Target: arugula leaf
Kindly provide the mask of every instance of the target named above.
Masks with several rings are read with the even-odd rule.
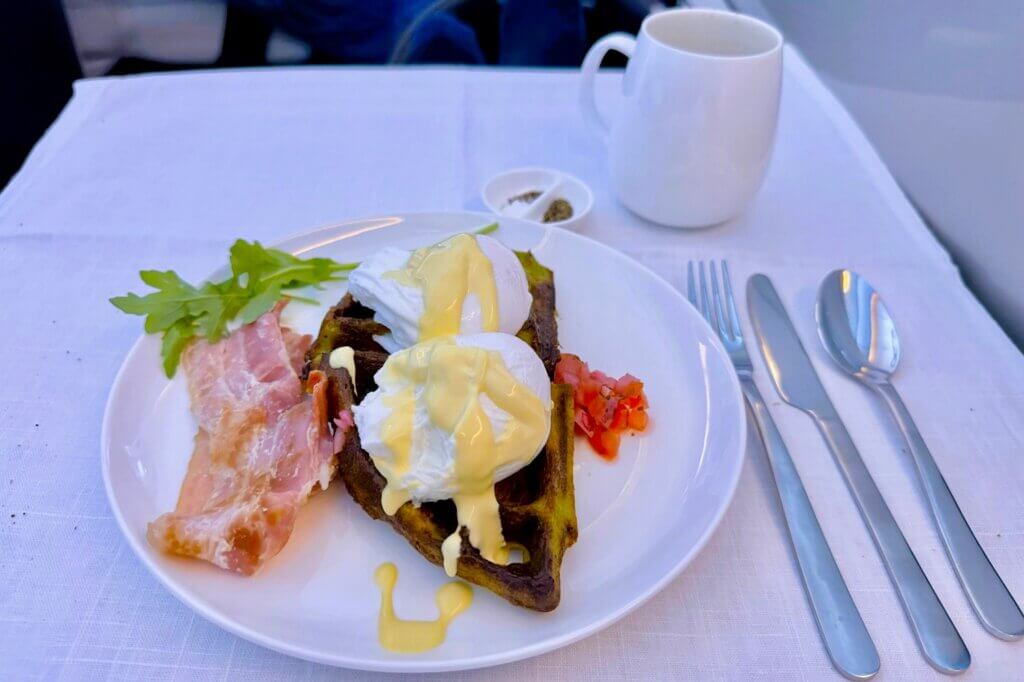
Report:
[[[231,246],[229,260],[232,274],[221,282],[207,282],[197,287],[185,281],[174,271],[143,270],[139,274],[143,282],[156,290],[143,296],[133,293],[109,299],[114,306],[129,314],[145,316],[146,333],[162,333],[162,354],[165,373],[170,377],[175,373],[183,350],[192,339],[200,335],[212,343],[226,335],[228,324],[237,317],[246,325],[271,309],[278,300],[285,298],[315,304],[315,300],[286,293],[286,291],[306,287],[321,288],[325,282],[341,280],[359,264],[355,263],[342,264],[327,258],[300,258],[279,250],[262,246],[258,241],[250,242],[239,239]]]
[[[281,291],[279,286],[275,285],[250,299],[241,309],[238,314],[241,320],[245,324],[249,324],[271,309],[274,305],[281,297]]]
[[[168,329],[163,335],[161,352],[163,359],[163,366],[165,373],[169,378],[173,376],[180,361],[180,356],[188,342],[193,338],[195,331],[189,320],[182,320]]]
[[[321,288],[324,283],[344,279],[359,263],[341,263],[322,257],[304,259],[276,249],[265,247],[257,241],[250,242],[239,239],[230,248],[229,260],[231,275],[220,282],[206,282],[197,287],[185,281],[174,271],[143,270],[139,272],[142,282],[156,290],[142,296],[132,293],[109,299],[113,305],[127,314],[145,316],[144,328],[147,333],[162,334],[162,354],[165,373],[170,377],[175,373],[183,350],[193,338],[201,337],[213,343],[226,336],[229,323],[238,318],[243,324],[251,323],[273,308],[274,304],[283,298],[316,305],[317,300],[290,294],[290,290],[306,287]],[[490,234],[499,228],[498,222],[477,229],[476,234]]]

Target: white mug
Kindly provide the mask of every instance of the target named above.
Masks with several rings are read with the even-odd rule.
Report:
[[[618,197],[630,210],[651,221],[675,227],[700,227],[721,223],[742,213],[761,185],[770,158],[776,129],[782,69],[782,35],[767,23],[738,14],[713,10],[681,9],[652,14],[643,21],[638,39],[626,33],[611,34],[594,43],[582,63],[581,107],[590,127],[608,143],[612,184]],[[595,107],[593,77],[608,50],[616,50],[630,58],[622,83],[622,104],[618,115],[609,127]]]

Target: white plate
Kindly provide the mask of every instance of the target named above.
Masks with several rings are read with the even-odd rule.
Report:
[[[141,337],[120,369],[109,396],[102,432],[103,475],[112,509],[134,552],[173,594],[207,619],[246,639],[291,655],[323,663],[367,670],[421,672],[485,667],[536,655],[576,641],[614,622],[663,588],[702,549],[730,502],[741,470],[746,423],[736,377],[720,344],[701,317],[672,286],[622,254],[577,234],[504,218],[496,236],[512,248],[529,249],[555,272],[561,346],[610,374],[631,372],[644,380],[650,402],[651,426],[641,437],[625,438],[617,461],[604,462],[578,440],[575,459],[576,502],[581,534],[562,565],[562,601],[556,612],[540,614],[514,607],[482,588],[474,588],[474,605],[451,624],[446,643],[431,652],[412,656],[392,654],[380,648],[375,635],[379,597],[372,573],[381,562],[392,561],[400,568],[395,607],[404,618],[435,618],[434,591],[448,579],[385,524],[368,518],[337,482],[303,508],[290,541],[256,576],[245,578],[197,561],[158,554],[145,542],[146,523],[174,507],[190,454],[195,429],[181,372],[170,382],[161,373],[158,337]],[[413,248],[488,223],[493,216],[464,213],[429,213],[347,222],[284,240],[279,248],[346,261],[359,260],[387,243]],[[285,321],[314,334],[327,304],[340,296],[340,287],[323,295],[324,307],[290,305]]]

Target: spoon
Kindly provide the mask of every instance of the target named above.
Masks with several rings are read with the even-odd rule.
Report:
[[[1014,640],[1024,636],[1024,615],[987,557],[970,528],[910,414],[890,380],[897,367],[901,353],[896,327],[880,296],[864,278],[849,270],[836,270],[825,277],[819,288],[816,310],[818,332],[825,349],[842,369],[877,392],[889,407],[907,442],[949,558],[967,596],[985,629],[995,636],[1005,640]]]

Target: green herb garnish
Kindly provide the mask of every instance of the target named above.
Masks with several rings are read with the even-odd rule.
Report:
[[[250,323],[271,309],[278,300],[285,298],[316,304],[316,300],[290,295],[286,291],[309,286],[320,288],[323,283],[343,279],[346,273],[356,267],[356,263],[342,264],[328,258],[302,259],[277,249],[265,248],[258,242],[248,242],[239,239],[230,248],[231,276],[221,282],[207,282],[197,287],[183,280],[173,271],[144,270],[139,272],[142,282],[157,290],[143,296],[132,293],[109,299],[112,304],[126,313],[146,316],[145,329],[146,333],[162,333],[162,354],[164,371],[169,378],[175,374],[182,352],[190,340],[199,335],[213,343],[226,335],[228,323],[238,317],[244,325]]]

